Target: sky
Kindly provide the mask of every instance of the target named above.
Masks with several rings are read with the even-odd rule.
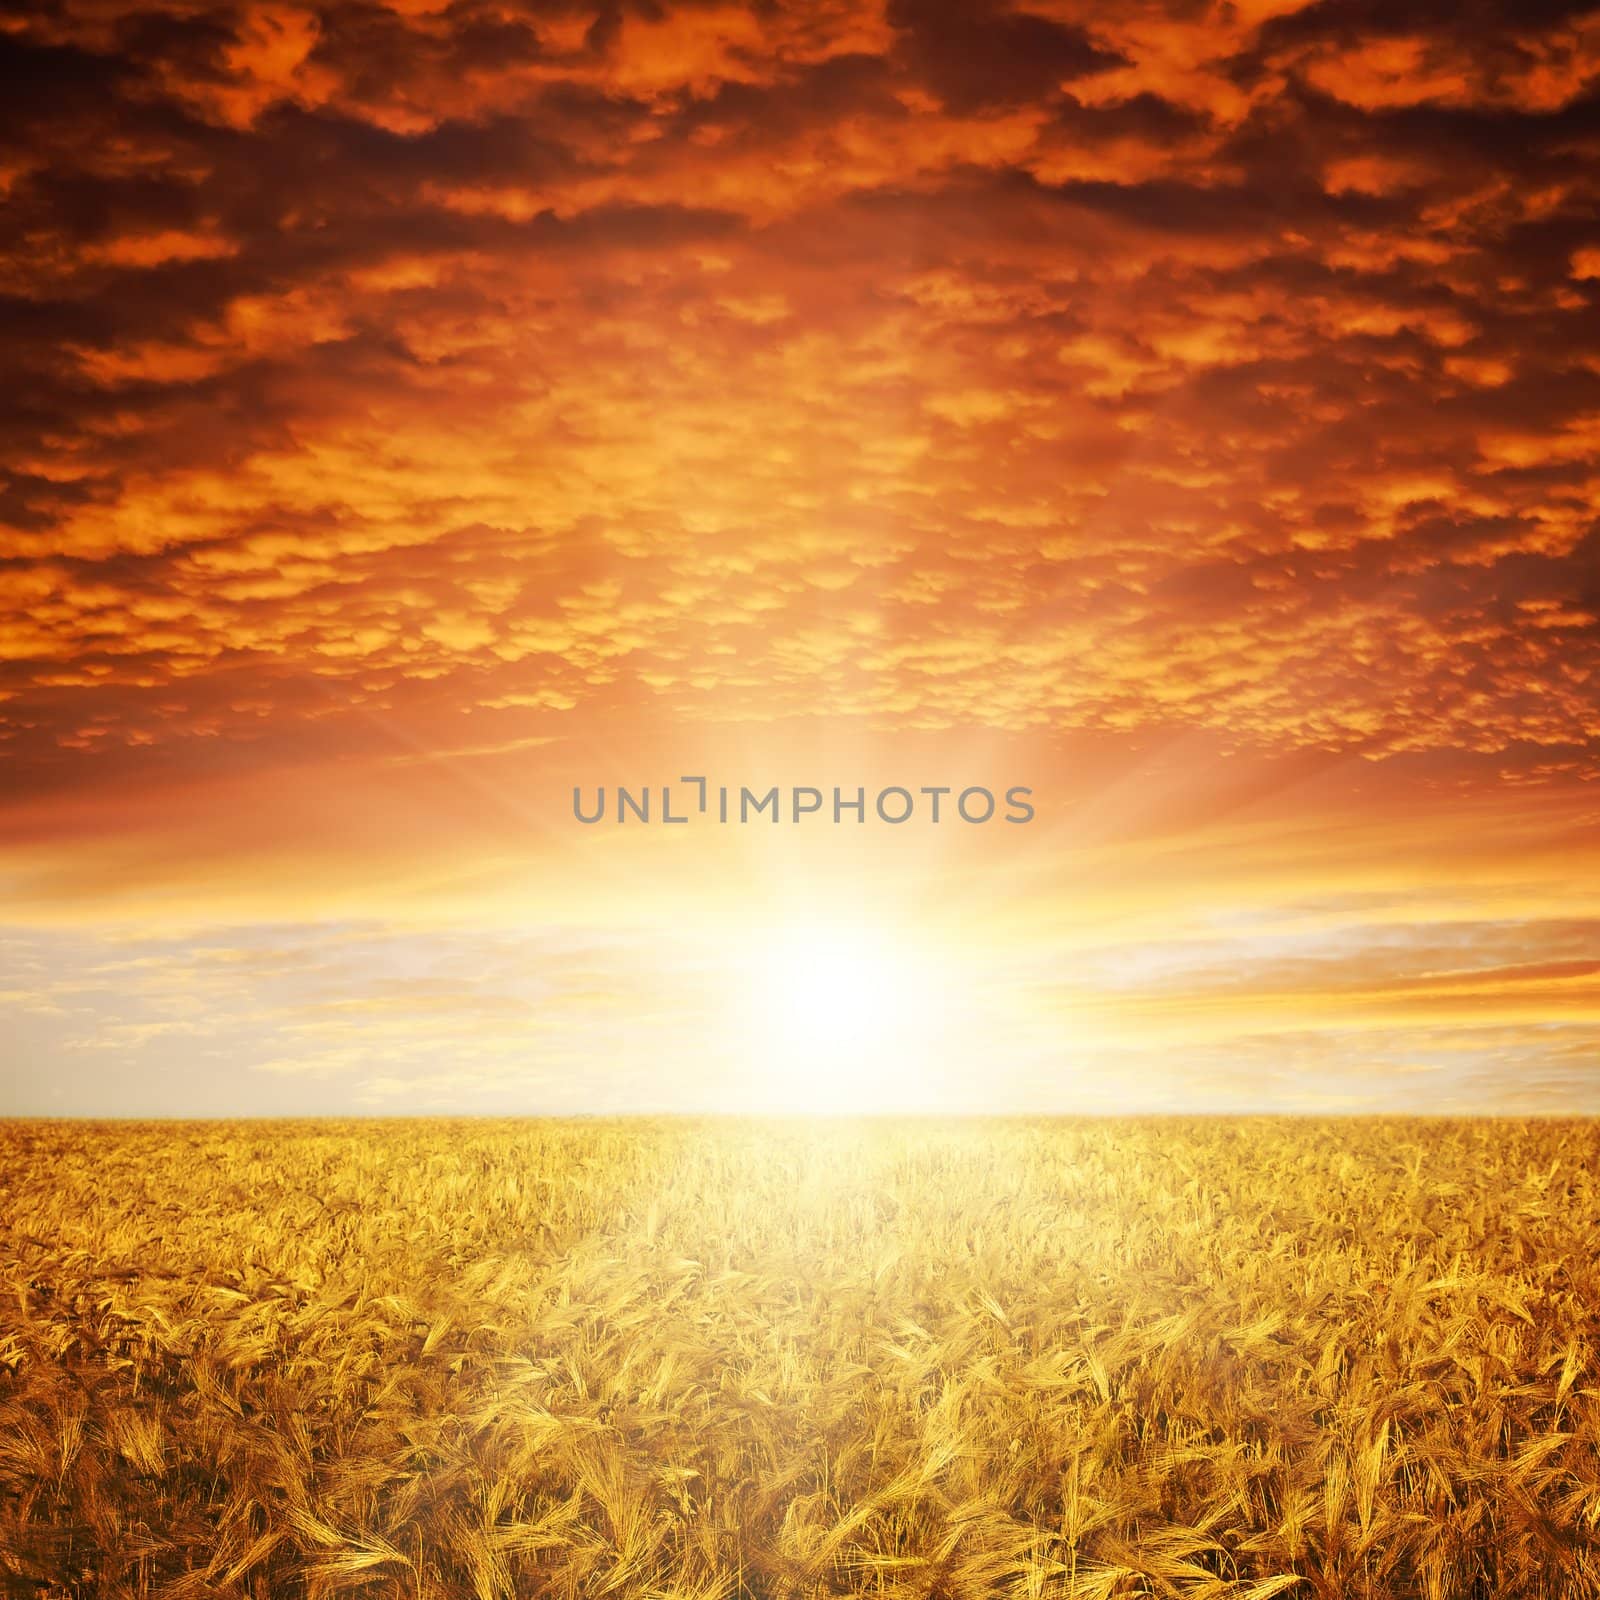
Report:
[[[0,10],[0,1115],[164,1115],[663,1110],[1191,1110],[1600,1112],[1600,10],[1559,3],[799,0],[791,4],[57,0]],[[716,822],[717,786],[866,791],[868,816]],[[576,821],[572,791],[671,785],[678,806],[712,789],[687,825]],[[927,817],[921,787],[1030,789],[1028,823]],[[880,788],[909,788],[920,809],[902,825],[872,814]]]

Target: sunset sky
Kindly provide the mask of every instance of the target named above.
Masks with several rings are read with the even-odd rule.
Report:
[[[1600,1110],[1600,10],[1558,3],[755,3],[59,3],[8,8],[0,29],[0,1114],[176,1114],[656,1109]],[[1032,787],[1033,823],[578,825],[571,792],[693,775],[733,785]]]

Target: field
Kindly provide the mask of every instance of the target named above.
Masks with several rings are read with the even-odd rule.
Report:
[[[1600,1595],[1600,1123],[1244,1120],[762,1124],[708,1121],[139,1124],[0,1123],[0,1592],[26,1596],[727,1597],[1479,1597]]]

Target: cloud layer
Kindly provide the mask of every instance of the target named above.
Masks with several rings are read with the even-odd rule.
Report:
[[[29,9],[7,30],[5,301],[3,712],[11,759],[25,768],[70,752],[255,735],[263,718],[387,708],[409,696],[546,726],[619,704],[694,720],[821,712],[910,725],[1038,729],[1196,724],[1274,746],[1548,751],[1540,766],[1594,772],[1600,623],[1593,505],[1600,437],[1600,236],[1596,236],[1600,20],[1573,7],[1007,6],[895,2],[814,6],[62,6]]]

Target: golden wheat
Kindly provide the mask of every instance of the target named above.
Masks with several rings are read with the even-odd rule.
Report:
[[[17,1595],[554,1597],[680,1600],[798,1597],[1419,1597],[1600,1596],[1600,1399],[1592,1357],[1600,1308],[1600,1128],[1589,1123],[1213,1120],[814,1124],[666,1121],[0,1125],[0,1588]]]

